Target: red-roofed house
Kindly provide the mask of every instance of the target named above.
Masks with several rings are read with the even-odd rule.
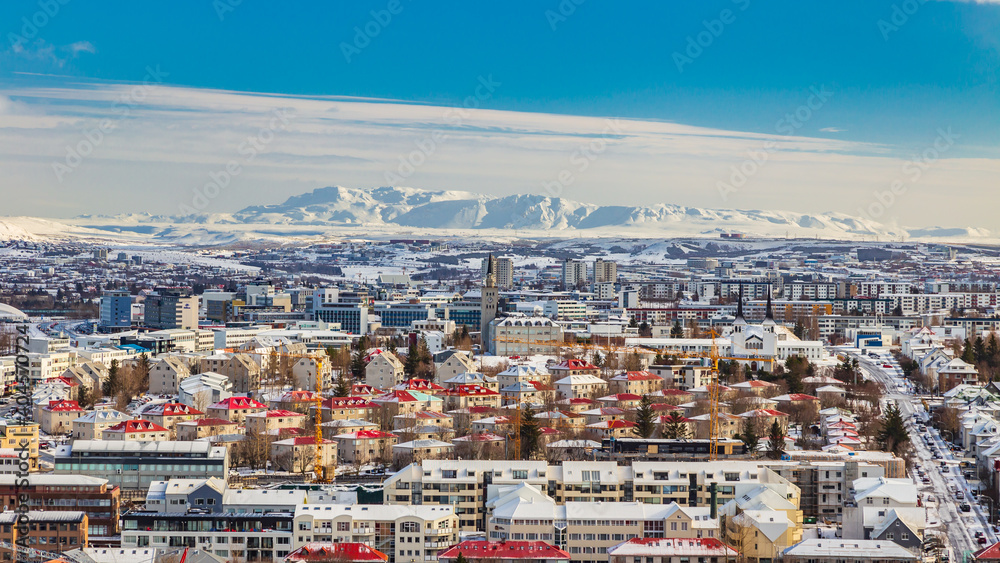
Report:
[[[500,405],[500,394],[497,392],[478,385],[473,384],[471,385],[460,385],[443,391],[438,394],[444,401],[443,407],[444,411],[483,406],[481,407],[498,408]]]
[[[198,439],[214,436],[239,433],[239,424],[224,419],[214,418],[201,418],[199,419],[176,423],[175,430],[177,439],[181,441],[192,441]]]
[[[358,397],[371,398],[381,394],[378,389],[370,385],[364,384],[354,384],[352,387],[351,395]]]
[[[306,414],[310,412],[309,409],[314,407],[316,394],[314,391],[302,390],[286,391],[276,399],[271,400],[271,406],[276,409],[289,410]]]
[[[160,425],[168,429],[174,429],[177,423],[205,418],[205,413],[199,410],[185,404],[176,402],[157,404],[146,409],[142,414],[144,418]]]
[[[397,435],[379,430],[363,430],[350,433],[335,435],[334,439],[338,442],[338,459],[339,463],[358,464],[366,464],[378,461],[389,463],[392,459],[392,446],[397,443]]]
[[[632,371],[618,374],[611,378],[609,382],[609,388],[612,393],[627,393],[639,395],[644,395],[659,390],[663,388],[663,378],[648,371]]]
[[[359,420],[372,421],[379,410],[379,406],[368,399],[363,397],[351,396],[353,397],[332,397],[322,402],[322,416],[324,422],[335,420],[348,420],[355,419]],[[313,412],[315,408],[313,404],[309,412]]]
[[[551,375],[551,380],[555,381],[564,377],[575,375],[600,375],[600,368],[583,359],[568,359],[548,368]]]
[[[277,469],[294,473],[303,473],[313,470],[315,463],[315,436],[297,436],[276,441],[271,444],[271,455],[270,459]],[[336,465],[337,442],[333,440],[323,439],[320,445],[320,460],[322,465],[327,468]]]
[[[762,396],[770,392],[777,388],[777,385],[769,382],[757,380],[750,380],[734,384],[730,387],[739,392],[752,393],[758,396]]]
[[[436,394],[444,390],[444,387],[426,379],[411,378],[393,387],[394,390],[419,391],[430,394]]]
[[[263,412],[247,414],[245,418],[245,423],[247,434],[262,434],[274,430],[286,428],[305,428],[306,415],[292,411],[279,409],[277,410],[268,410]]]
[[[170,432],[167,428],[146,420],[137,419],[122,422],[108,428],[103,431],[102,438],[109,441],[167,441],[171,440]]]
[[[993,544],[974,553],[973,554],[973,560],[977,563],[1000,563],[1000,542]]]
[[[784,394],[772,398],[781,408],[801,407],[815,407],[817,410],[820,406],[820,398],[816,396],[800,393]]]
[[[247,414],[263,412],[267,410],[267,406],[249,397],[238,396],[234,396],[209,406],[207,412],[209,417],[218,418],[224,418],[233,422],[244,423]]]
[[[556,401],[556,404],[563,410],[574,413],[580,413],[599,406],[596,400],[585,397],[574,397],[576,398],[563,399]]]
[[[604,407],[615,407],[625,409],[629,409],[638,406],[641,402],[642,396],[630,393],[618,393],[601,397],[596,400]]]
[[[740,556],[739,551],[729,547],[716,538],[658,538],[645,537],[634,538],[609,548],[607,552],[609,563],[632,563],[637,560],[648,561],[659,563],[672,563],[676,561],[726,561]]]
[[[634,436],[632,430],[636,425],[632,422],[624,420],[610,420],[587,425],[586,428],[590,433],[598,435],[602,438],[618,438]]]
[[[73,400],[53,400],[47,405],[38,410],[35,416],[41,430],[49,434],[64,434],[72,431],[72,421],[81,416],[86,412]]]
[[[506,563],[554,563],[560,561],[569,561],[571,557],[569,553],[550,544],[542,541],[503,541],[467,540],[455,545],[451,546],[438,554],[438,560],[442,563],[456,563],[460,554],[467,561],[482,561],[483,563],[499,561]]]
[[[388,561],[387,555],[363,543],[351,542],[310,542],[293,551],[283,559],[285,563],[296,562],[310,562],[327,563],[331,562],[344,563],[378,563]]]

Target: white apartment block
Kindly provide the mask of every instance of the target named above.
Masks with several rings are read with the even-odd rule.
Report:
[[[607,261],[599,258],[595,261],[593,269],[593,279],[594,283],[611,282],[617,281],[617,264],[612,261]]]
[[[513,285],[513,274],[514,268],[512,259],[508,257],[494,257],[494,274],[497,287],[504,289],[510,289]],[[488,258],[483,258],[481,266],[481,279],[485,279],[488,262]]]
[[[562,284],[568,288],[575,287],[588,281],[586,263],[578,260],[567,259],[562,266]]]

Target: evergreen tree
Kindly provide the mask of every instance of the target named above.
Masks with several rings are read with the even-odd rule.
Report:
[[[655,432],[655,412],[652,407],[650,396],[644,395],[641,400],[640,404],[636,411],[636,425],[632,428],[633,433],[642,438],[649,438]]]
[[[103,382],[102,387],[103,395],[109,397],[114,397],[117,393],[121,386],[119,370],[119,362],[117,359],[113,359],[110,365],[107,379]]]
[[[456,559],[456,563],[468,563],[468,561],[460,551]]]
[[[903,450],[906,443],[910,441],[910,438],[900,411],[898,407],[894,404],[890,404],[886,409],[882,421],[881,428],[878,432],[876,438],[880,450],[897,454]]]
[[[539,423],[530,408],[523,408],[521,414],[521,419],[520,436],[521,446],[520,459],[530,459],[540,446],[540,442],[541,432]]]
[[[961,359],[967,363],[974,365],[976,361],[974,348],[972,342],[967,338],[964,343],[963,351],[961,357]]]
[[[661,435],[664,439],[686,439],[688,435],[687,419],[678,413],[675,412],[663,417]]]
[[[800,319],[796,319],[794,327],[793,332],[796,337],[800,339],[804,338],[805,332],[805,328]]]
[[[744,420],[741,433],[735,437],[739,439],[744,443],[747,453],[752,456],[756,456],[760,445],[760,438],[757,433],[755,422],[752,418],[749,417]]]
[[[404,364],[404,372],[408,378],[414,377],[419,367],[419,358],[416,346],[412,345],[409,348]]]
[[[87,386],[81,384],[79,387],[77,400],[80,407],[84,409],[88,409],[93,406],[94,400],[93,395],[90,390]]]
[[[770,459],[775,460],[780,460],[785,450],[784,438],[785,440],[785,432],[777,420],[774,420],[771,426],[769,436],[769,446],[767,454]]]
[[[352,388],[350,384],[347,379],[342,372],[341,372],[338,378],[337,384],[334,391],[334,395],[338,397],[349,397],[351,394]]]
[[[986,356],[985,360],[990,367],[996,367],[1000,366],[1000,344],[995,334],[991,333],[986,342]]]
[[[143,353],[139,356],[139,360],[137,368],[138,372],[136,375],[140,380],[140,389],[145,392],[149,387],[149,376],[151,365],[148,355]]]
[[[365,360],[364,360],[366,353],[362,348],[355,351],[351,360],[350,370],[354,378],[359,379],[364,378],[365,374],[366,364]]]
[[[671,329],[670,334],[670,338],[683,338],[684,334],[684,331],[678,318],[674,323]]]

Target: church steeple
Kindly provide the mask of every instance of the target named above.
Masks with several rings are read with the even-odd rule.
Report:
[[[772,297],[770,285],[769,284],[767,297],[765,317],[763,323],[765,325],[774,325],[775,323],[773,316],[772,301]]]
[[[738,303],[736,315],[734,322],[734,327],[737,327],[737,331],[742,329],[738,327],[740,327],[747,324],[744,318],[743,313],[743,287],[741,282],[739,285]]]
[[[488,288],[496,287],[496,278],[494,268],[495,261],[491,253],[488,255],[486,271],[484,282],[484,287],[490,287]]]

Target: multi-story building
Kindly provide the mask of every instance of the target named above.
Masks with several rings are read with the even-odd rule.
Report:
[[[495,319],[491,324],[494,337],[488,344],[492,354],[502,356],[543,354],[556,354],[560,351],[558,345],[563,339],[562,327],[550,318],[538,316],[509,316],[499,319]]]
[[[513,260],[508,257],[494,257],[494,273],[497,287],[503,289],[510,289],[513,285]],[[481,265],[481,277],[486,278],[489,262],[489,258],[483,258]]]
[[[609,261],[598,258],[595,262],[593,268],[593,282],[596,284],[606,282],[617,282],[617,265],[614,261]]]
[[[438,552],[458,542],[458,517],[453,507],[446,504],[435,506],[361,505],[327,505],[310,503],[297,506],[295,510],[293,547],[298,547],[311,542],[362,542],[388,555],[388,563],[419,561],[435,561]]]
[[[344,331],[353,334],[365,334],[369,331],[368,308],[367,298],[363,301],[348,299],[340,294],[339,290],[335,288],[322,288],[315,291],[312,300],[312,312],[313,320],[338,323]]]
[[[82,548],[88,546],[88,514],[81,511],[40,511],[30,510],[25,515],[29,523],[27,537],[23,537],[21,528],[18,524],[19,513],[14,511],[5,511],[0,514],[0,540],[8,545],[17,544],[25,545],[30,549],[36,549],[49,552],[62,552]],[[0,559],[17,561],[23,560],[23,556],[6,547],[0,547]]]
[[[105,537],[119,535],[120,488],[108,484],[106,479],[77,475],[34,474],[26,477],[20,477],[13,475],[0,475],[0,502],[9,507],[15,507],[21,504],[20,495],[27,495],[29,508],[48,511],[82,511],[88,515],[88,535]]]
[[[102,331],[113,332],[127,330],[132,326],[132,309],[131,296],[127,290],[108,290],[103,292],[100,305],[100,315],[99,326]]]
[[[197,509],[189,511],[168,512],[132,511],[122,514],[122,547],[127,549],[185,547],[202,549],[226,561],[269,561],[283,558],[291,552],[293,517],[293,510],[272,510],[256,512],[219,512]]]
[[[587,272],[587,267],[585,262],[579,260],[567,259],[562,266],[562,284],[568,288],[574,288],[588,281]]]
[[[55,453],[55,475],[83,475],[107,479],[110,485],[120,487],[125,494],[132,498],[145,492],[153,481],[164,480],[174,477],[185,478],[198,478],[219,477],[225,479],[228,475],[228,456],[225,447],[216,447],[206,441],[177,442],[165,441],[124,441],[78,440],[69,445],[59,446]]]
[[[14,450],[20,453],[23,449],[28,452],[29,470],[34,471],[38,470],[39,446],[39,424],[35,422],[21,421],[10,419],[0,419],[0,448]]]
[[[198,329],[199,297],[190,294],[190,288],[170,288],[162,287],[156,289],[156,293],[147,296],[143,302],[144,310],[143,325],[155,329]]]

